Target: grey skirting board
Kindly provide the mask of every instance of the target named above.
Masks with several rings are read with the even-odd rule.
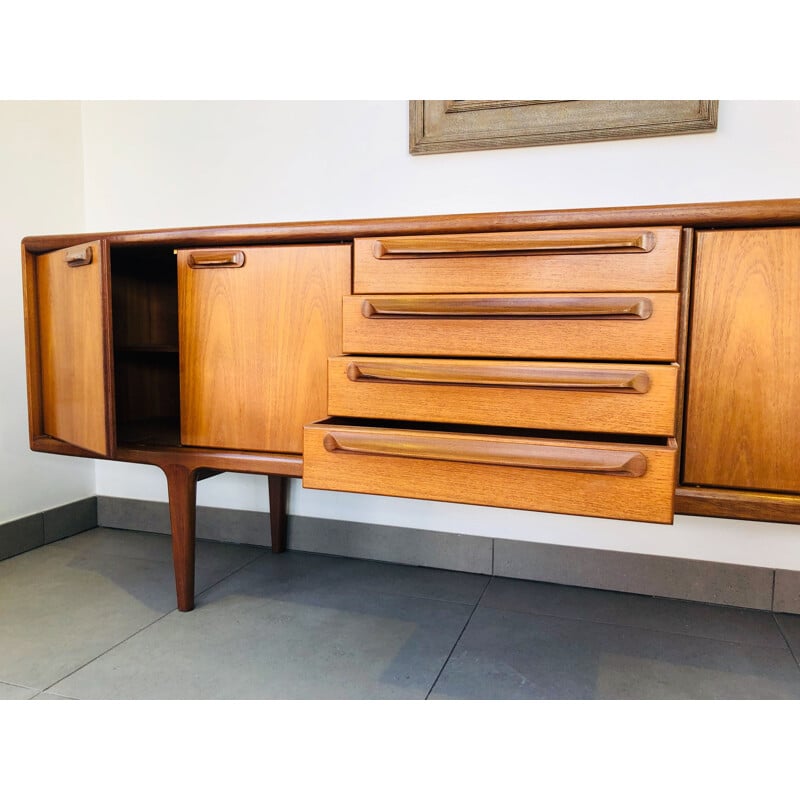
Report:
[[[95,527],[97,523],[97,498],[93,496],[8,522],[0,524],[0,560],[14,556],[35,548]]]

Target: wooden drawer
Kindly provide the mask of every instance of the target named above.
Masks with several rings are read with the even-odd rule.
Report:
[[[499,435],[381,427],[340,425],[334,420],[305,426],[303,487],[446,501],[579,515],[668,523],[672,522],[676,453],[674,439],[663,445],[647,444],[625,445]]]
[[[676,361],[680,294],[675,293],[632,294],[605,293],[577,295],[370,295],[366,297],[349,296],[343,299],[343,347],[345,353],[399,355],[647,361]]]
[[[443,423],[670,436],[675,433],[677,366],[667,365],[494,361],[349,357],[329,359],[328,411],[329,415]]]
[[[408,236],[356,239],[354,247],[354,292],[359,293],[385,292],[390,293],[621,291],[675,291],[678,287],[678,272],[681,228],[677,227],[654,227],[422,236]]]

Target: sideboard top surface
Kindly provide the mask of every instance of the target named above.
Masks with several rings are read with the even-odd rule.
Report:
[[[312,221],[175,228],[131,231],[26,236],[21,243],[28,253],[40,253],[71,246],[92,239],[107,239],[110,245],[162,245],[187,246],[272,243],[335,242],[359,237],[416,234],[462,233],[518,230],[649,225],[679,225],[696,227],[719,228],[745,225],[764,226],[800,223],[800,198],[789,199],[617,207],[607,208],[479,213],[345,220]]]

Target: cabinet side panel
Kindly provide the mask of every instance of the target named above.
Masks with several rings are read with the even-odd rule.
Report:
[[[41,357],[40,353],[38,299],[36,276],[36,256],[22,246],[24,323],[25,327],[26,368],[28,403],[29,433],[32,447],[36,439],[43,435]]]
[[[42,425],[44,434],[99,454],[109,455],[108,397],[106,368],[107,324],[107,299],[103,281],[103,250],[101,242],[91,242],[85,249],[91,248],[92,257],[90,263],[70,267],[64,250],[37,256],[36,291],[39,334],[39,354],[41,371]]]
[[[302,453],[303,425],[327,415],[327,358],[341,353],[341,298],[350,292],[350,245],[319,245],[251,248],[244,251],[244,266],[233,268],[192,268],[188,261],[192,251],[179,251],[180,362],[181,366],[181,442],[186,445],[275,452]]]
[[[800,229],[764,229],[754,230],[703,232],[698,235],[687,401],[684,480],[686,484],[793,492],[800,491],[800,470],[796,456],[800,447],[800,426],[796,423],[800,396]]]

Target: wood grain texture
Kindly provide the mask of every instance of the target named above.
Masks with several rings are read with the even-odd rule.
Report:
[[[111,254],[111,279],[115,349],[170,350],[178,351],[178,306],[176,260],[171,250],[152,248],[116,248]]]
[[[800,223],[800,198],[768,200],[550,210],[317,221],[305,222],[263,223],[229,226],[205,226],[86,234],[28,235],[21,241],[26,252],[41,253],[82,243],[89,239],[106,239],[113,245],[165,245],[177,247],[215,247],[289,243],[336,242],[353,238],[399,235],[443,234],[635,226],[695,226],[699,227],[764,226]]]
[[[208,268],[223,267],[238,268],[244,266],[245,260],[245,255],[243,251],[239,250],[223,251],[210,250],[208,251],[199,251],[189,254],[188,259],[188,265],[192,268]]]
[[[304,454],[305,462],[303,483],[304,487],[396,496],[542,511],[658,522],[671,522],[676,458],[675,446],[630,446],[538,439],[383,429],[376,431],[381,437],[392,436],[395,448],[409,455],[370,454],[333,450],[326,446],[326,437],[344,436],[355,431],[370,433],[374,429],[321,423],[306,427]],[[640,477],[518,466],[508,466],[424,457],[424,444],[433,438],[441,442],[439,449],[452,445],[456,451],[474,445],[487,449],[515,446],[591,449],[606,452],[636,450],[646,461],[645,473]]]
[[[288,482],[286,477],[278,475],[269,475],[268,481],[271,548],[273,555],[286,551],[287,541],[287,506]]]
[[[171,249],[150,247],[144,248],[117,248],[111,251],[112,310],[114,333],[115,392],[118,442],[145,441],[156,444],[175,444],[179,442],[179,416],[178,302],[176,257]]]
[[[172,464],[179,464],[192,469],[209,468],[227,472],[298,477],[302,476],[303,460],[300,455],[272,453],[246,452],[163,445],[149,446],[128,445],[117,449],[116,460],[153,465],[161,467]],[[46,446],[44,442],[54,443],[55,439],[43,440],[43,450]],[[50,448],[47,452],[64,452]]]
[[[115,358],[115,392],[118,442],[125,441],[125,430],[137,425],[158,421],[171,423],[170,443],[177,443],[180,411],[179,399],[178,352],[132,352],[117,352]]]
[[[602,230],[475,234],[442,236],[388,237],[373,239],[356,239],[354,243],[354,289],[355,293],[484,292],[515,292],[674,291],[677,287],[680,228],[654,228],[650,229],[606,229]]]
[[[104,244],[97,240],[84,246],[93,252],[92,262],[70,267],[63,249],[36,258],[36,314],[38,321],[38,335],[42,420],[42,433],[97,454],[109,455],[113,450],[113,410],[110,341],[110,302]]]
[[[391,359],[358,359],[349,361],[345,373],[349,381],[423,385],[451,384],[461,386],[497,386],[532,389],[560,389],[634,393],[645,394],[650,390],[651,382],[646,368],[613,364],[606,365],[578,364],[571,362],[550,364],[545,362],[500,362]]]
[[[681,252],[681,265],[680,282],[681,296],[679,318],[678,349],[678,369],[677,394],[678,400],[676,414],[676,438],[681,461],[677,477],[679,483],[682,479],[683,468],[682,464],[683,450],[682,446],[684,430],[685,393],[688,353],[689,333],[689,327],[691,316],[691,291],[694,257],[694,230],[688,228],[683,230]]]
[[[603,318],[629,318],[648,319],[652,314],[652,303],[647,297],[594,295],[546,295],[532,296],[518,295],[482,296],[462,295],[396,296],[371,297],[362,301],[362,314],[365,318],[388,317],[451,317],[488,318],[509,317],[546,318],[550,317],[590,319]]]
[[[475,256],[536,253],[552,255],[602,253],[644,253],[653,251],[656,243],[656,234],[648,230],[624,229],[591,229],[587,230],[542,232],[536,231],[508,234],[476,234],[461,236],[443,236],[395,237],[376,239],[371,249],[374,258],[421,256],[427,258],[445,255]]]
[[[677,366],[594,363],[535,362],[347,357],[329,359],[329,415],[473,425],[520,427],[668,436],[675,433]]]
[[[585,227],[602,228],[693,225],[700,228],[761,227],[800,223],[800,199],[784,200],[544,211],[292,223],[122,232],[109,234],[107,239],[115,247],[114,264],[120,252],[138,253],[184,247],[240,248],[249,244],[330,242],[350,238],[419,237],[538,230],[558,233]],[[36,254],[63,248],[83,247],[88,239],[104,239],[103,235],[76,234],[26,237],[23,243],[23,258],[31,447],[44,452],[89,456],[88,451],[44,434]],[[168,463],[169,459],[196,469],[212,462],[220,469],[267,474],[278,471],[299,476],[303,459],[299,456],[193,447],[173,448],[158,446],[121,447],[117,455],[122,459],[145,463]],[[683,486],[678,488],[678,504],[691,504],[694,513],[705,513],[711,508],[717,516],[796,521],[792,514],[797,495]],[[692,252],[684,247],[684,275]],[[685,342],[687,330],[684,323],[681,334]],[[136,269],[150,260],[149,254]]]
[[[195,561],[196,543],[196,493],[197,471],[180,464],[169,464],[162,467],[167,479],[169,506],[171,525],[173,562],[178,610],[184,612],[194,609]]]
[[[687,396],[684,483],[772,491],[800,492],[800,427],[797,423],[800,389],[800,229],[700,232],[698,236]]]
[[[717,517],[769,522],[800,523],[800,496],[795,495],[767,493],[748,490],[732,490],[704,487],[679,486],[676,491],[675,506],[675,513],[690,515]]]
[[[192,251],[178,252],[181,397],[181,438],[184,445],[276,452],[302,452],[302,425],[325,416],[327,404],[327,357],[341,353],[341,299],[350,288],[350,245],[253,248],[245,250],[245,266],[234,269],[190,269],[188,261]]]
[[[653,293],[645,296],[652,302],[652,315],[646,319],[574,319],[490,318],[422,317],[418,318],[390,317],[364,317],[363,304],[398,299],[407,304],[417,302],[424,306],[433,296],[349,296],[343,300],[343,344],[345,353],[422,356],[484,357],[602,360],[658,361],[671,362],[675,360],[677,348],[678,309],[680,295],[676,293]],[[464,301],[464,295],[437,295],[436,302]],[[531,296],[553,302],[558,297],[554,295]],[[482,296],[470,296],[470,302],[479,302]],[[509,301],[520,300],[520,295],[508,297]],[[625,296],[609,293],[608,298]],[[578,296],[567,296],[576,301]]]
[[[42,376],[37,282],[36,257],[22,246],[22,278],[24,321],[25,351],[29,438],[31,449],[36,450],[37,440],[44,436],[43,430],[44,426],[42,404]]]
[[[302,455],[248,452],[174,446],[161,444],[151,445],[139,445],[125,444],[118,446],[112,459],[116,461],[144,464],[161,467],[171,464],[180,464],[193,469],[214,469],[220,472],[231,472],[266,475],[302,476],[303,462]],[[96,455],[48,436],[37,436],[32,439],[31,449],[40,452],[69,456],[99,458]]]
[[[342,428],[325,434],[323,445],[328,452],[397,457],[496,466],[635,477],[641,477],[646,471],[646,460],[643,454],[634,450],[587,448],[576,443],[569,446],[527,442],[520,438],[464,436],[458,435],[444,436],[439,433],[417,433],[413,436],[401,435],[388,431],[358,428],[346,429]]]

